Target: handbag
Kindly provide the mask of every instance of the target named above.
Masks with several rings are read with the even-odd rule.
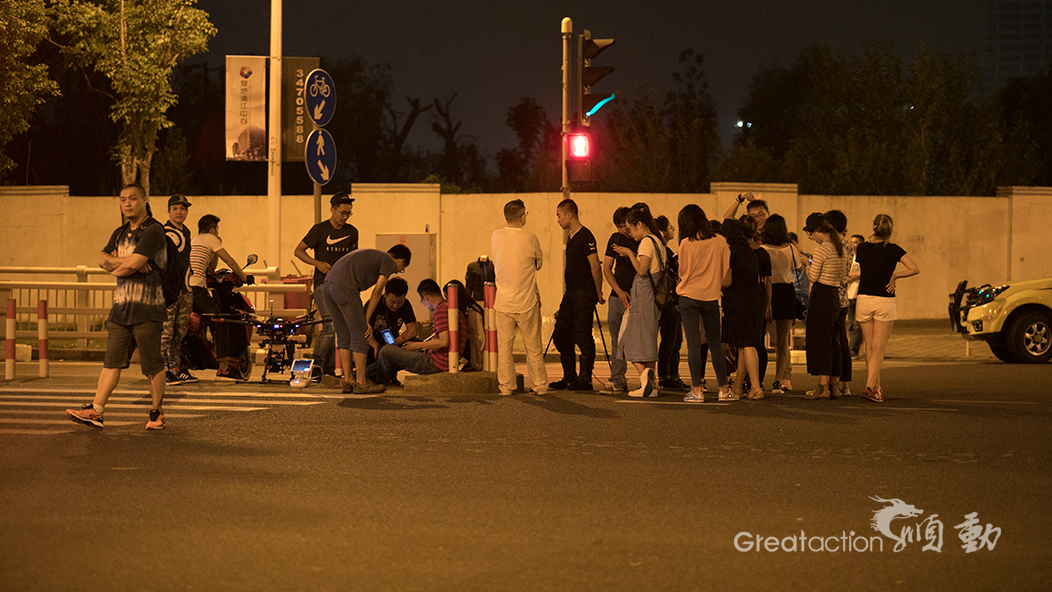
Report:
[[[807,306],[799,296],[794,294],[795,302],[794,316],[796,320],[800,320],[802,321],[806,319],[807,311]],[[796,262],[795,252],[791,243],[790,245],[791,255]],[[793,269],[795,271],[795,265]]]
[[[661,279],[656,283],[648,268],[648,275],[654,295],[655,302],[661,311],[673,309],[678,305],[678,297],[676,290],[679,280],[678,274],[667,266],[667,260],[664,253],[661,254]],[[647,235],[655,243],[655,252],[660,252],[663,248],[653,236]]]

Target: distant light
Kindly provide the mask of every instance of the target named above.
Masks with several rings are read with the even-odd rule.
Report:
[[[751,122],[746,124],[746,127],[750,128],[752,127],[752,123]]]
[[[741,128],[743,127],[744,123],[743,121],[739,120],[736,125],[736,127]]]

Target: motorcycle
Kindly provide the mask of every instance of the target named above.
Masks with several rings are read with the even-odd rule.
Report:
[[[249,380],[252,372],[253,358],[250,345],[252,334],[256,324],[254,320],[255,308],[247,296],[234,290],[243,285],[241,279],[229,269],[219,269],[208,276],[206,284],[221,312],[217,314],[191,314],[187,334],[181,344],[181,356],[190,369],[197,370],[220,368],[213,345],[206,335],[206,330],[209,325],[215,323],[225,323],[231,326],[228,332],[228,348],[233,358],[238,361],[238,378],[243,381]],[[256,262],[259,258],[254,254],[248,256],[246,267]],[[247,285],[252,285],[255,281],[253,275],[248,275]]]

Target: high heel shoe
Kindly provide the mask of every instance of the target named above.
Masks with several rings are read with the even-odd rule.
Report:
[[[764,398],[764,392],[762,387],[760,387],[755,390],[750,392],[746,397],[750,400],[760,400]]]

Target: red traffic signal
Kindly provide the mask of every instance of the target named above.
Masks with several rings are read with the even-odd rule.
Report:
[[[585,160],[590,158],[591,154],[591,139],[589,134],[585,133],[571,133],[567,135],[567,158],[577,160]]]

